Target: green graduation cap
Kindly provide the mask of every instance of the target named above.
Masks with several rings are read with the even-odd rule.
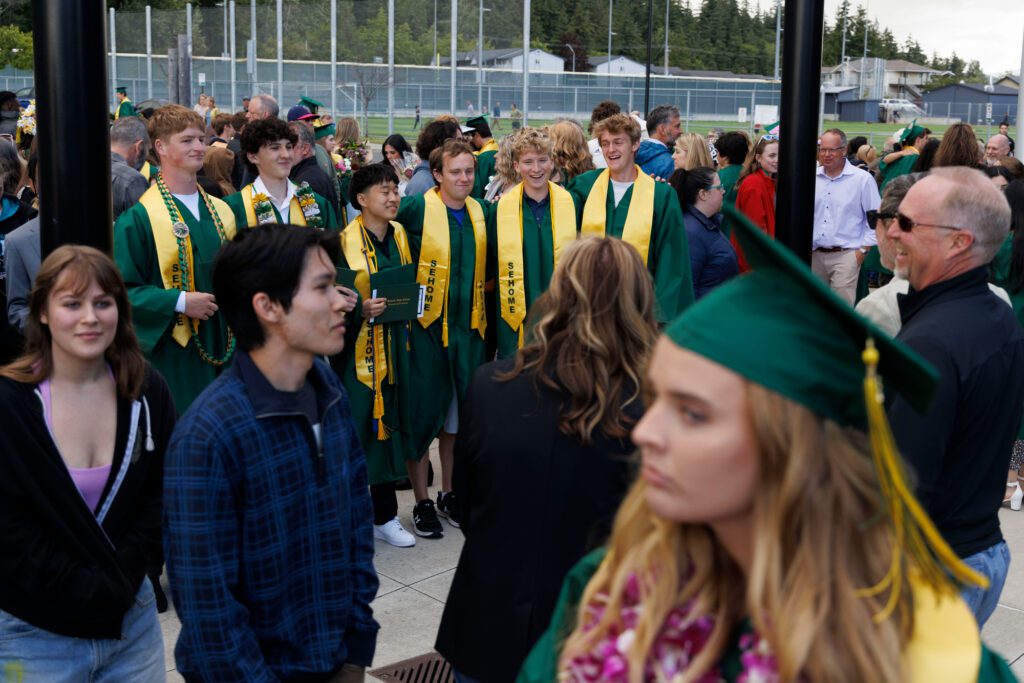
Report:
[[[926,130],[924,126],[918,125],[915,118],[903,131],[898,140],[901,144],[914,140]]]
[[[310,97],[304,95],[300,97],[299,104],[306,106],[310,111],[311,113],[316,114],[318,113],[318,108],[323,107],[324,104]]]
[[[484,125],[489,126],[488,116],[484,115],[480,115],[472,118],[466,119],[465,126],[475,129],[479,127]]]
[[[691,306],[664,330],[670,341],[721,365],[844,426],[851,426],[868,432],[887,513],[904,544],[901,557],[911,557],[925,580],[938,588],[949,588],[949,575],[968,585],[985,581],[960,562],[911,493],[884,410],[879,375],[919,413],[927,410],[937,379],[936,371],[908,347],[884,332],[841,299],[787,248],[772,241],[743,214],[726,205],[723,210],[734,225],[733,232],[753,270],[726,282]],[[904,571],[902,559],[885,579],[899,584],[899,575]]]
[[[127,96],[127,91],[126,86],[119,86],[115,88],[116,92],[121,94]]]
[[[336,124],[332,123],[322,126],[314,126],[314,135],[317,140],[330,135],[334,135],[336,132]]]

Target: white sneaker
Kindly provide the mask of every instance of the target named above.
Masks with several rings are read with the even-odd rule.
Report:
[[[402,525],[398,517],[396,517],[382,525],[374,525],[374,538],[382,540],[393,546],[400,547],[410,547],[416,544],[415,536],[408,532]]]

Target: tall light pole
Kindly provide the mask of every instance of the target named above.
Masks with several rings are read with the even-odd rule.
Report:
[[[277,48],[277,75],[278,87],[277,98],[282,107],[284,106],[283,91],[283,0],[277,0],[276,5],[276,26]]]
[[[479,0],[478,19],[478,46],[477,53],[478,71],[477,78],[478,82],[477,95],[477,106],[482,113],[483,110],[483,94],[482,90],[483,76],[482,54],[483,32],[483,19],[484,13],[492,10],[483,7],[483,0]]]
[[[576,56],[575,51],[571,44],[565,43],[564,45],[570,50],[572,57],[572,67],[571,71],[574,72],[576,71]]]
[[[522,109],[523,117],[523,126],[529,126],[529,78],[530,56],[531,0],[524,0],[523,31],[523,90],[522,95],[523,105]]]
[[[388,134],[391,135],[394,131],[394,91],[395,79],[394,75],[395,49],[395,0],[388,0],[388,64],[387,68],[388,88]]]
[[[256,0],[250,0],[250,22],[251,38],[253,47],[252,86],[252,91],[250,95],[255,94],[256,88],[256,84],[258,80],[257,67],[258,62],[257,37],[257,29]]]
[[[613,0],[609,0],[608,30],[607,51],[606,73],[610,74],[612,47],[612,36],[613,14]]]
[[[670,0],[666,0],[665,11],[665,19],[664,30],[665,34],[664,45],[664,75],[668,76],[669,58],[669,45],[668,47],[669,37]]]
[[[457,54],[458,0],[451,0],[451,18],[450,41],[451,60],[450,69],[450,106],[451,114],[455,116],[457,96],[456,94],[457,76]]]
[[[432,58],[435,64],[435,82],[437,82],[437,71],[439,68],[439,58],[437,40],[437,24],[438,20],[437,15],[437,0],[434,0],[434,7],[433,38],[433,51]]]
[[[331,26],[330,37],[331,61],[331,116],[337,115],[337,103],[336,99],[337,91],[337,0],[331,0],[330,16]]]
[[[777,83],[779,80],[780,45],[781,41],[781,0],[776,0],[776,34],[774,62],[774,79]]]
[[[1022,127],[1022,120],[1024,120],[1024,88],[1020,88],[1018,91],[1018,97],[1016,117],[1015,120],[1016,130],[1019,138]],[[1024,48],[1022,48],[1021,65],[1021,75],[1024,75]]]
[[[650,91],[652,62],[653,38],[653,29],[654,7],[653,0],[648,0],[647,50],[644,99],[644,114],[650,111]]]

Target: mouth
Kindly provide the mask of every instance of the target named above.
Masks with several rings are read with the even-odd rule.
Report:
[[[663,473],[648,465],[643,465],[641,472],[642,477],[648,485],[663,489],[668,488],[670,483],[668,478]]]
[[[338,332],[344,334],[346,330],[346,325],[344,319],[342,321],[336,324],[331,328],[332,332]]]
[[[85,341],[94,341],[102,336],[100,332],[87,332],[85,333],[79,333],[75,336]]]

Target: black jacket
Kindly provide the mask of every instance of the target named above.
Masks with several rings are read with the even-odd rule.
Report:
[[[338,196],[334,189],[334,185],[327,174],[317,163],[316,156],[311,156],[294,165],[289,178],[299,185],[305,180],[313,190],[327,201],[334,209],[337,215],[340,215]]]
[[[123,617],[131,606],[145,575],[147,557],[160,543],[164,451],[173,428],[175,412],[167,384],[156,371],[149,369],[141,401],[117,400],[117,430],[111,475],[96,510],[102,510],[123,468],[125,473],[101,526],[94,511],[88,509],[50,435],[43,417],[42,403],[35,386],[0,377],[0,495],[0,536],[4,549],[0,556],[0,608],[45,631],[81,638],[121,638]],[[123,466],[125,454],[129,454],[128,464]],[[146,436],[152,436],[151,451]]]
[[[948,543],[963,558],[1002,541],[998,517],[1012,449],[1024,407],[1024,333],[1011,308],[989,291],[985,266],[917,291],[898,296],[902,325],[898,338],[916,351],[940,372],[933,402],[925,415],[918,414],[898,395],[891,401],[889,416],[900,451],[917,475],[916,494]]]
[[[0,220],[0,314],[0,365],[11,361],[20,353],[22,344],[22,336],[8,321],[7,317],[6,272],[6,266],[5,262],[6,250],[3,245],[6,235],[36,216],[37,212],[34,208],[20,201],[13,194],[3,194],[2,198],[17,202],[17,207],[14,213],[6,219]]]
[[[588,448],[557,429],[563,394],[534,381],[533,373],[524,373],[507,383],[496,380],[493,374],[511,368],[513,360],[485,364],[478,370],[460,411],[460,430],[455,453],[454,489],[466,538],[442,618],[435,648],[461,673],[486,683],[513,681],[529,650],[548,626],[565,574],[582,556],[606,540],[614,515],[630,484],[633,467],[630,456],[634,449],[630,440],[609,440],[596,430]],[[643,411],[638,401],[628,409],[636,419]]]

